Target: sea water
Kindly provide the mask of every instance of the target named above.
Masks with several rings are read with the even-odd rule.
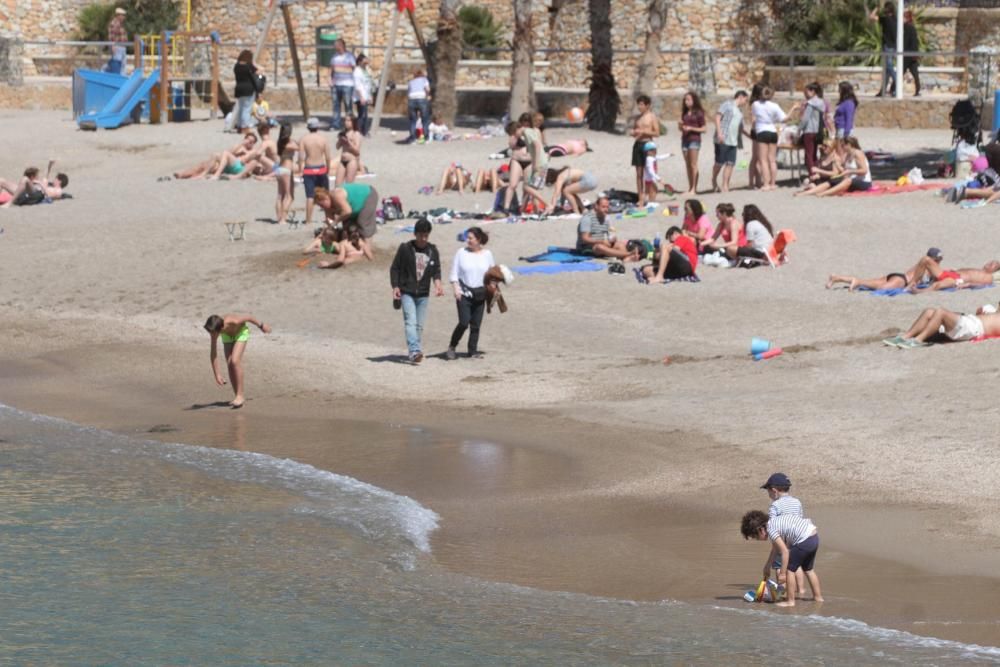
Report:
[[[640,603],[542,591],[484,581],[441,571],[434,563],[430,537],[442,519],[413,500],[335,473],[261,454],[139,440],[0,407],[0,664],[145,665],[430,664],[757,664],[778,659],[789,664],[880,664],[933,665],[1000,663],[1000,649],[926,638],[839,618],[778,615],[756,606],[732,607],[674,602]]]

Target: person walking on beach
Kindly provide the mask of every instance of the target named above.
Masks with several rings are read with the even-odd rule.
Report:
[[[435,295],[440,298],[444,293],[441,278],[441,267],[438,249],[428,241],[433,225],[425,218],[421,218],[414,224],[414,240],[400,244],[390,268],[390,279],[394,304],[400,306],[403,312],[404,330],[410,363],[418,364],[423,360],[422,343],[422,333],[426,317],[431,285],[433,282]]]
[[[904,13],[903,38],[904,52],[913,53],[919,52],[920,48],[918,32],[914,20],[914,16],[912,10],[906,9]],[[916,55],[906,55],[903,61],[903,77],[909,71],[913,77],[915,86],[915,96],[921,96],[921,88],[919,74],[919,64],[920,56]]]
[[[741,523],[741,532],[745,539],[763,541],[770,540],[781,556],[781,566],[778,576],[778,584],[785,584],[787,592],[787,600],[776,603],[776,606],[791,607],[796,605],[797,590],[795,573],[802,567],[812,590],[814,601],[823,602],[819,579],[814,570],[814,562],[819,546],[818,530],[811,520],[803,517],[787,514],[771,518],[762,511],[752,510],[743,515]],[[770,576],[771,560],[769,559],[764,571],[765,580]],[[790,578],[788,572],[794,573]]]
[[[456,349],[467,329],[469,330],[468,349],[468,358],[477,358],[482,356],[477,349],[481,325],[486,306],[487,296],[484,278],[488,270],[495,265],[493,254],[484,247],[488,242],[489,236],[480,227],[470,227],[466,234],[466,246],[457,250],[450,273],[450,277],[457,305],[459,321],[452,334],[446,356],[448,360],[455,360],[457,356]]]
[[[417,69],[408,85],[408,112],[410,133],[406,143],[418,142],[417,129],[417,118],[419,114],[422,132],[419,138],[420,144],[429,139],[431,89],[430,82],[421,69]]]
[[[343,39],[337,39],[334,44],[335,52],[330,61],[331,79],[331,91],[333,106],[333,115],[331,129],[340,130],[342,126],[341,107],[346,115],[351,115],[354,95],[354,71],[356,64],[354,55],[346,51],[346,46]]]
[[[111,57],[105,68],[107,72],[117,74],[123,74],[126,57],[126,44],[128,40],[127,32],[124,25],[126,14],[126,10],[120,7],[115,9],[114,15],[107,27],[107,37],[108,41],[112,42],[111,49]]]
[[[369,137],[369,108],[373,100],[373,79],[368,70],[368,58],[363,54],[358,54],[353,73],[354,85],[354,96],[357,112],[357,129],[365,137]]]
[[[242,359],[250,333],[249,324],[256,326],[265,334],[272,332],[269,326],[252,315],[234,314],[227,314],[223,316],[212,315],[208,318],[204,326],[211,336],[210,351],[211,366],[217,385],[224,386],[227,382],[221,375],[217,361],[217,341],[221,339],[227,364],[229,378],[235,397],[229,404],[234,409],[240,408],[245,404],[244,383],[244,375],[242,365]]]
[[[318,118],[312,117],[307,120],[308,134],[299,141],[299,162],[306,198],[306,225],[311,224],[314,205],[314,194],[317,187],[329,189],[329,172],[331,161],[330,146],[325,136],[317,132],[320,126]]]
[[[636,186],[638,197],[638,207],[643,207],[647,203],[644,190],[645,148],[646,142],[653,141],[660,136],[660,123],[656,116],[651,109],[651,98],[646,95],[639,95],[636,99],[636,107],[639,112],[633,123],[630,134],[634,139],[631,160],[631,164],[634,169],[636,178]]]
[[[880,98],[884,94],[893,95],[897,84],[897,75],[893,56],[895,52],[897,39],[896,22],[896,11],[894,2],[887,0],[883,6],[881,14],[876,6],[869,13],[869,19],[879,24],[882,42],[882,49],[883,69],[880,89],[876,96]]]

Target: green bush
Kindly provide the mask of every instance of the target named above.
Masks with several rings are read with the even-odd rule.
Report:
[[[116,8],[120,7],[126,10],[125,28],[130,38],[136,34],[148,34],[181,28],[180,23],[182,11],[179,3],[174,0],[120,0],[110,3],[96,3],[85,6],[78,14],[76,39],[87,41],[102,41],[107,39],[107,26],[113,16]]]
[[[866,0],[840,0],[833,2],[818,0],[771,0],[772,8],[779,19],[776,34],[779,49],[801,51],[862,51],[872,53],[862,60],[837,57],[796,58],[796,62],[802,64],[816,64],[832,66],[848,64],[861,65],[877,64],[881,47],[881,35],[878,23],[869,20]],[[920,51],[934,50],[933,38],[923,21],[923,8],[914,9],[914,21],[917,28]]]
[[[461,8],[458,13],[458,20],[461,27],[463,43],[466,47],[478,49],[489,48],[498,48],[501,44],[501,36],[503,32],[503,27],[497,24],[490,10],[484,7],[475,5],[468,5]],[[477,53],[470,51],[463,53],[463,57],[472,57],[484,59],[496,59],[496,52]]]

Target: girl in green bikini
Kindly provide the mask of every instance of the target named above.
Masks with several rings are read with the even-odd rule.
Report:
[[[233,409],[241,408],[245,403],[242,358],[250,333],[248,324],[253,324],[266,334],[271,333],[271,328],[251,315],[227,314],[223,316],[213,315],[209,317],[204,326],[211,336],[210,360],[216,383],[221,387],[227,383],[220,373],[217,362],[217,340],[221,338],[227,363],[229,377],[235,396],[229,404]]]

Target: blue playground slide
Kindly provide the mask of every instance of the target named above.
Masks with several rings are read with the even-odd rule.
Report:
[[[78,126],[82,129],[113,129],[134,121],[133,112],[139,103],[147,100],[152,87],[159,81],[159,70],[154,68],[149,77],[144,78],[141,71],[136,71],[122,84],[120,88],[107,102],[100,111],[84,113],[77,118]]]

